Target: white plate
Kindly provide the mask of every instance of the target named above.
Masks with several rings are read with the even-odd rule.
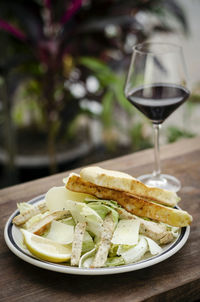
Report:
[[[9,218],[5,226],[4,233],[4,237],[7,245],[12,252],[17,256],[23,260],[31,264],[48,270],[55,271],[63,273],[83,275],[99,275],[114,274],[128,272],[137,270],[145,268],[156,264],[165,260],[175,254],[179,250],[183,247],[187,240],[190,232],[190,226],[182,228],[179,236],[171,243],[165,246],[162,253],[156,256],[151,257],[132,264],[115,267],[99,268],[89,269],[74,267],[69,266],[61,264],[57,264],[42,260],[35,257],[27,250],[23,248],[22,241],[22,235],[20,231],[16,226],[12,224],[12,219],[20,213],[17,209]],[[36,204],[44,200],[44,194],[29,201],[30,204]]]

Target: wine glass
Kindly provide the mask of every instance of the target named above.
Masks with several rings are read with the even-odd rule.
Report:
[[[128,100],[153,123],[154,133],[154,144],[155,166],[154,170],[152,174],[143,175],[137,178],[148,186],[158,187],[176,192],[180,189],[181,186],[180,181],[173,176],[165,174],[161,174],[159,150],[159,131],[161,126],[165,119],[175,111],[189,96],[189,91],[187,81],[186,71],[182,48],[178,45],[167,43],[142,43],[133,47],[133,52],[131,61],[125,86],[125,94]]]

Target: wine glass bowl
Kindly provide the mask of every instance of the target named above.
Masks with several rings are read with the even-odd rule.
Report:
[[[153,123],[154,133],[154,138],[155,168],[153,174],[143,175],[139,177],[141,181],[150,186],[156,186],[165,189],[177,192],[180,188],[180,181],[173,176],[164,174],[161,174],[159,152],[159,130],[162,124],[178,107],[182,105],[189,96],[189,91],[187,81],[186,70],[182,51],[181,47],[173,44],[165,43],[143,43],[137,45],[133,48],[133,52],[125,87],[125,94],[128,100]]]

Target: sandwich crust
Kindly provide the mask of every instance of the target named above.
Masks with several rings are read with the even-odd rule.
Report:
[[[158,188],[154,187],[149,187],[130,175],[125,173],[111,170],[104,169],[96,166],[88,167],[82,169],[80,173],[81,178],[87,181],[100,186],[120,191],[124,191],[131,194],[141,198],[147,200],[162,204],[168,206],[174,207],[180,199],[176,193]]]
[[[75,174],[71,174],[68,179],[66,186],[69,190],[77,192],[88,193],[97,197],[97,198],[104,199],[112,200],[116,201],[129,212],[136,215],[141,217],[145,217],[168,224],[172,226],[181,227],[187,226],[191,223],[192,219],[191,215],[190,215],[185,211],[175,209],[151,202],[137,197],[125,192],[96,185],[90,182],[84,180],[79,176]]]

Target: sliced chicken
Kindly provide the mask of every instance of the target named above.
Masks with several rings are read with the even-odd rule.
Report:
[[[102,267],[104,266],[107,259],[108,253],[111,245],[111,241],[115,226],[115,224],[113,220],[112,214],[111,213],[107,215],[103,223],[101,238],[99,246],[96,254],[91,266],[91,268],[97,268]]]
[[[56,211],[48,215],[43,218],[38,222],[35,223],[28,231],[33,233],[37,235],[40,235],[44,233],[45,231],[50,225],[53,220],[56,220],[63,219],[69,216],[70,212],[68,210],[64,210],[62,211]]]
[[[36,215],[40,213],[44,213],[48,210],[46,204],[46,202],[43,202],[39,204],[34,206],[34,208],[30,209],[29,209],[23,213],[18,215],[14,217],[12,221],[13,223],[14,224],[18,226],[23,224],[29,220],[31,218]]]
[[[120,208],[116,209],[120,215],[120,218],[123,219],[139,219],[140,221],[140,231],[139,229],[140,234],[144,235],[156,241],[160,244],[166,244],[171,242],[174,238],[172,232],[168,231],[167,226],[164,224],[158,222],[158,223],[140,218],[128,212],[124,209],[123,208]]]
[[[83,238],[85,233],[86,227],[86,223],[84,222],[85,223],[78,222],[75,228],[74,237],[72,245],[71,266],[78,266],[81,255],[82,249]]]

